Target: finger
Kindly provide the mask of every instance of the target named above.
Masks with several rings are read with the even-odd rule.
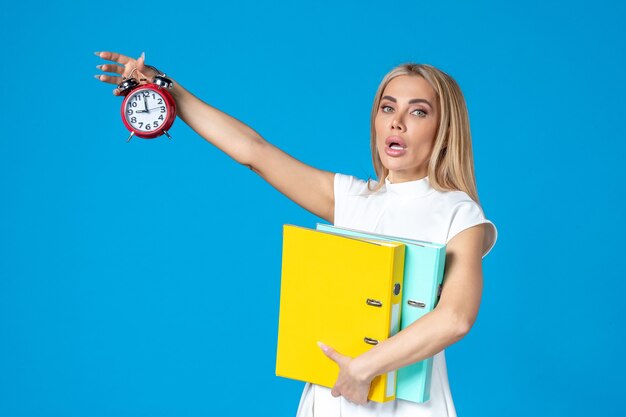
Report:
[[[105,72],[111,72],[116,73],[121,75],[124,74],[124,67],[119,65],[111,64],[102,64],[104,65],[99,65],[95,67]]]
[[[122,82],[122,77],[103,74],[98,74],[100,75],[95,75],[95,78],[103,82],[109,83],[112,84],[116,84],[116,85]]]
[[[145,63],[145,52],[142,52],[142,53],[138,59],[137,60],[137,65],[138,67],[141,66],[142,68]]]
[[[144,76],[147,76],[146,71],[148,68],[145,64],[145,52],[142,52],[142,53],[138,59],[137,58],[136,65],[137,71]]]
[[[115,77],[107,75],[95,75],[94,77],[99,80],[105,82],[114,84],[118,85],[122,82],[123,78],[121,77]],[[114,95],[119,96],[121,91],[117,88],[112,91],[113,96]]]
[[[347,359],[350,359],[336,351],[331,347],[326,345],[321,342],[318,342],[318,345],[326,355],[328,357],[340,365]]]
[[[158,74],[158,70],[155,68],[149,65],[145,64],[145,52],[143,52],[136,62],[136,66],[138,73],[140,73],[144,78],[151,79],[153,76]]]
[[[318,341],[317,344],[321,349],[326,356],[334,360],[332,355],[333,355],[334,350],[330,347],[326,345],[320,341]]]
[[[358,397],[356,399],[355,397],[355,402],[360,405],[364,405],[368,403],[368,396],[369,392],[367,391],[360,393]]]
[[[131,61],[133,60],[133,59],[129,57],[122,54],[112,52],[108,52],[104,51],[106,52],[96,52],[95,54],[101,58],[119,63],[123,65],[125,65]]]
[[[341,396],[341,394],[339,390],[336,386],[334,386],[331,391],[331,395],[336,398],[337,397]]]

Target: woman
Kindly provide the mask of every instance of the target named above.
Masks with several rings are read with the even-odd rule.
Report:
[[[391,338],[356,358],[346,357],[329,346],[319,345],[325,354],[339,365],[339,376],[332,389],[306,384],[298,410],[298,416],[456,416],[448,382],[443,349],[465,337],[476,319],[482,292],[482,259],[494,245],[497,233],[494,225],[484,217],[476,191],[468,116],[464,99],[458,85],[451,77],[431,66],[410,64],[397,67],[385,76],[376,94],[371,117],[371,148],[374,165],[379,181],[373,184],[350,176],[319,170],[298,161],[267,142],[250,127],[201,101],[175,82],[172,94],[177,103],[178,116],[204,138],[242,164],[252,169],[285,195],[312,213],[338,226],[389,235],[447,244],[444,286],[437,308]],[[430,401],[421,404],[398,400],[382,404],[366,401],[373,377],[434,356]],[[155,68],[145,65],[144,53],[136,60],[126,56],[109,52],[96,52],[98,56],[122,65],[106,64],[97,68],[117,75],[95,75],[100,81],[117,84],[135,69],[149,78],[156,74]]]

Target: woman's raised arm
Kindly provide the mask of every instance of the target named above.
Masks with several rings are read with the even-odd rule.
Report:
[[[258,174],[283,194],[310,212],[332,223],[334,215],[334,173],[317,169],[301,162],[266,141],[253,129],[235,118],[203,102],[181,86],[178,82],[174,81],[174,86],[171,92],[176,102],[178,116],[203,138],[243,165],[247,166]],[[103,71],[118,74],[116,75],[101,74],[96,76],[100,81],[118,85],[122,80],[122,76],[129,76],[133,68],[150,78],[157,73],[151,67],[144,64],[144,54],[136,60],[121,54],[110,52],[96,52],[100,58],[121,64],[105,64],[97,67]],[[120,95],[116,87],[112,94]]]

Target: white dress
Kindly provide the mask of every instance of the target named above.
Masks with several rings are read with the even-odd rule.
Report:
[[[483,257],[491,250],[497,238],[497,231],[493,223],[486,219],[480,206],[465,193],[460,191],[440,192],[431,187],[427,177],[419,180],[394,184],[385,179],[385,185],[376,193],[369,191],[366,181],[342,174],[336,174],[334,182],[335,206],[334,217],[336,226],[376,233],[438,243],[447,243],[458,233],[470,227],[484,223],[489,225],[483,248]],[[296,417],[371,417],[375,416],[422,417],[457,417],[449,385],[444,350],[433,356],[433,361],[430,400],[424,403],[415,403],[401,400],[379,403],[370,401],[365,405],[357,405],[349,402],[342,397],[332,397],[329,388],[307,383],[302,394]]]

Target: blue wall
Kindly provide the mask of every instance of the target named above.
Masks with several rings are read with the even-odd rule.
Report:
[[[145,50],[148,63],[158,66],[201,98],[251,125],[271,142],[303,161],[320,168],[365,177],[373,175],[368,147],[370,105],[379,80],[392,66],[408,61],[430,63],[453,75],[463,88],[470,110],[479,193],[485,212],[499,227],[499,242],[484,262],[485,284],[480,316],[469,336],[447,350],[449,374],[457,410],[461,416],[615,416],[623,414],[624,326],[618,323],[626,290],[622,240],[625,230],[622,199],[626,147],[623,123],[626,7],[619,1],[517,2],[508,6],[501,2],[323,2],[275,5],[248,1],[221,3],[154,1],[148,4],[12,3],[0,15],[3,126],[0,147],[0,416],[162,416],[251,415],[294,416],[303,384],[274,376],[280,271],[281,225],[289,223],[312,227],[318,219],[282,196],[257,176],[205,142],[179,119],[171,130],[174,139],[124,141],[128,135],[119,117],[120,98],[112,96],[111,87],[94,80],[97,50],[112,50],[136,56]]]

